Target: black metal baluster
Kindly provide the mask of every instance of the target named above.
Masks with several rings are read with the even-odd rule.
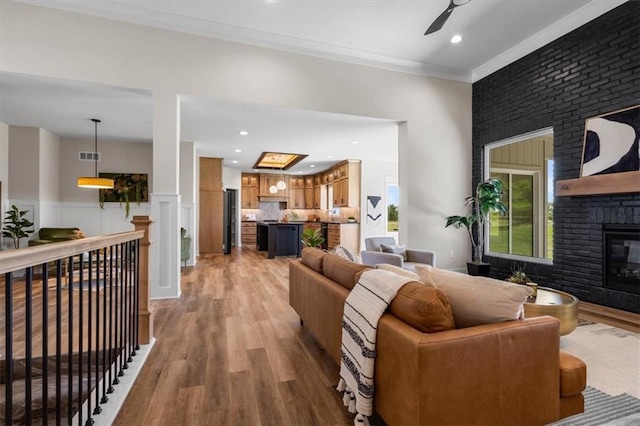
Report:
[[[127,309],[127,289],[124,277],[124,270],[122,267],[122,259],[124,256],[124,245],[122,242],[119,246],[120,258],[118,261],[120,268],[118,275],[121,289],[121,318],[120,349],[123,362],[122,370],[128,369],[128,365],[129,359],[127,351],[127,320],[126,316],[128,312]],[[124,375],[124,371],[122,371],[122,375]]]
[[[67,405],[67,419],[69,426],[71,426],[73,417],[73,379],[72,381],[73,373],[73,335],[74,337],[73,328],[73,286],[74,282],[73,277],[73,270],[74,266],[73,261],[73,256],[68,257],[68,288],[67,286],[68,294],[68,355],[67,366],[68,370],[67,375],[67,386],[68,390]]]
[[[132,241],[125,242],[126,257],[124,265],[126,273],[125,276],[126,286],[128,293],[127,299],[128,303],[127,328],[128,332],[128,354],[129,352],[128,362],[132,362],[135,355],[135,352],[133,342],[133,299],[134,295],[133,288],[133,283],[131,271]]]
[[[126,359],[124,365],[124,369],[129,368],[129,363],[134,360],[131,357],[131,300],[129,299],[131,295],[131,290],[129,287],[129,274],[126,274],[122,264],[121,263],[120,274],[120,279],[125,290],[124,306],[125,314],[124,312],[125,324],[124,334],[125,344],[124,342]],[[123,242],[120,246],[121,259],[125,257],[124,249],[125,245]]]
[[[62,259],[58,259],[56,262],[56,425],[59,426],[61,424],[62,408],[61,394],[60,390],[62,389],[61,380],[61,362],[62,340],[62,263]]]
[[[5,379],[5,424],[10,426],[13,422],[13,299],[12,295],[13,289],[12,271],[5,274]]]
[[[109,341],[109,364],[111,368],[110,370],[110,393],[114,392],[113,385],[119,384],[119,380],[117,376],[117,372],[113,369],[117,367],[117,360],[115,350],[115,345],[117,345],[117,336],[114,336],[114,332],[117,333],[118,327],[118,310],[117,299],[118,291],[117,286],[114,290],[113,282],[114,278],[113,267],[114,247],[113,245],[109,247],[109,257],[108,261],[109,273],[110,302]],[[115,373],[112,378],[111,372]],[[114,296],[114,292],[115,290],[115,298]]]
[[[134,286],[135,288],[135,315],[134,319],[135,343],[135,349],[138,350],[140,349],[139,340],[139,307],[140,303],[139,298],[139,290],[140,285],[139,276],[139,261],[140,243],[139,239],[134,242],[135,252],[134,278],[135,282]]]
[[[32,377],[33,361],[32,357],[33,316],[33,299],[33,266],[26,267],[25,292],[25,362],[26,366],[25,385],[25,424],[32,424]]]
[[[92,379],[91,375],[92,371],[92,330],[93,322],[92,318],[93,312],[93,285],[96,284],[96,290],[98,285],[97,280],[94,283],[93,272],[93,251],[87,252],[88,282],[88,324],[87,328],[88,332],[87,339],[88,337],[87,364],[88,373],[87,380],[87,420],[85,424],[87,426],[93,425],[94,421],[92,417],[92,413],[91,409],[92,405],[91,397],[92,387]]]
[[[103,291],[103,313],[102,330],[103,334],[102,339],[102,368],[103,388],[101,404],[108,402],[107,389],[107,368],[106,363],[107,355],[106,357],[107,343],[107,292]],[[103,266],[103,278],[106,286],[108,248],[104,247]],[[110,370],[109,372],[109,378],[111,375]],[[108,388],[111,388],[110,383]],[[102,290],[105,290],[104,286]]]
[[[124,345],[124,289],[122,281],[118,282],[116,281],[116,293],[120,294],[119,298],[116,296],[117,301],[117,305],[119,308],[119,319],[116,319],[116,328],[118,335],[118,347],[120,370],[117,375],[121,377],[124,376],[126,351]]]
[[[100,350],[100,289],[98,286],[96,292],[96,317],[95,332],[96,336],[95,339],[96,343],[95,360],[96,367],[95,370],[95,382],[96,386],[95,397],[95,407],[93,412],[94,416],[100,414],[102,410],[100,406],[100,389],[99,385],[100,375],[100,364],[99,360]],[[99,249],[96,249],[96,280],[99,284],[100,278],[100,253]],[[103,285],[102,291],[104,295],[104,283]]]
[[[48,332],[49,328],[48,309],[48,283],[49,277],[48,264],[44,263],[42,266],[42,281],[43,285],[42,292],[42,414],[42,422],[43,426],[47,426],[48,400]]]
[[[78,327],[79,332],[78,334],[79,346],[78,353],[79,357],[78,362],[79,372],[78,395],[78,425],[82,425],[83,417],[83,413],[82,409],[83,403],[83,361],[84,349],[83,344],[84,324],[83,320],[84,310],[84,276],[83,255],[82,253],[78,256],[79,268],[79,305],[78,316],[79,314]]]

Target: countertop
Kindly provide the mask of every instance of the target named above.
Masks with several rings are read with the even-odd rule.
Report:
[[[275,222],[258,220],[254,221],[241,220],[242,223],[273,224],[277,224],[298,223],[302,224],[309,223],[332,224],[343,224],[347,225],[354,224],[359,224],[359,222],[350,222],[328,221],[295,221],[283,222],[281,221]]]

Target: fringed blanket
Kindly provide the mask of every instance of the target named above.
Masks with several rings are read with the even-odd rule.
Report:
[[[375,348],[378,321],[401,287],[412,280],[389,271],[372,269],[364,272],[346,299],[342,323],[342,339],[341,352],[340,379],[337,390],[344,391],[343,400],[350,412],[357,414],[354,421],[355,425],[368,425],[368,417],[373,413],[374,375],[376,353]]]

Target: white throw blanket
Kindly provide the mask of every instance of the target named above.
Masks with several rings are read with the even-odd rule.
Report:
[[[373,269],[364,272],[346,299],[342,323],[342,341],[341,352],[340,379],[337,390],[344,391],[343,401],[350,411],[357,414],[354,421],[355,425],[369,425],[368,418],[373,411],[374,382],[373,378],[374,374],[376,353],[375,349],[378,321],[396,295],[399,289],[411,279],[388,271]]]

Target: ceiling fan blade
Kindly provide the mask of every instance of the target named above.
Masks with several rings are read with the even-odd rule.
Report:
[[[452,12],[456,7],[452,2],[443,13],[441,13],[425,32],[424,35],[427,35],[435,32],[441,29],[446,21],[447,21]]]
[[[446,21],[447,21],[452,12],[455,8],[464,5],[472,0],[451,0],[446,10],[440,14],[423,35],[427,35],[435,32],[441,29]]]

